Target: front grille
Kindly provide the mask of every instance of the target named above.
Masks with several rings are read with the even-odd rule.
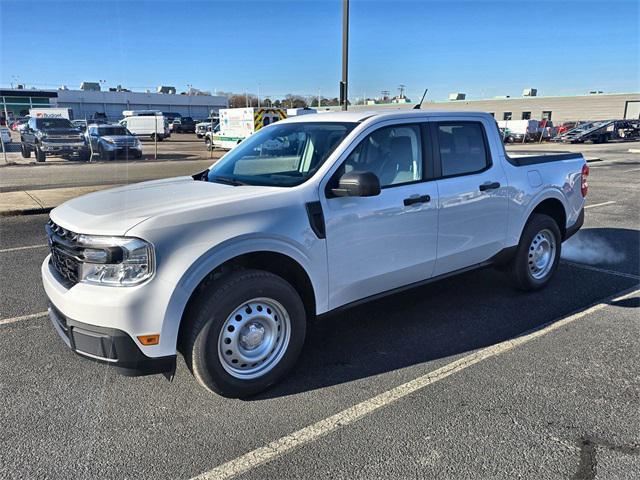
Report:
[[[45,142],[52,143],[76,143],[81,142],[84,140],[80,137],[74,136],[47,136],[44,140]]]
[[[51,252],[51,264],[57,272],[68,284],[67,286],[72,286],[79,282],[81,263],[78,257],[80,250],[77,243],[78,234],[63,228],[50,220],[47,224],[47,231]]]

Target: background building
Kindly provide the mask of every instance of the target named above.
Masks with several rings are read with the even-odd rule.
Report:
[[[558,96],[550,97],[534,96],[472,100],[465,99],[436,102],[423,102],[421,108],[425,110],[452,111],[479,111],[491,113],[498,120],[512,119],[510,120],[530,119],[541,120],[546,118],[552,120],[556,124],[568,121],[622,119],[640,119],[640,93],[622,93],[620,94],[599,94],[575,96]],[[385,104],[350,105],[349,110],[368,110],[412,108],[412,104],[389,103]],[[339,110],[341,107],[324,107],[320,110]],[[454,94],[459,98],[462,94]]]
[[[226,96],[201,95],[186,95],[117,91],[73,90],[40,90],[12,89],[10,90],[0,90],[0,114],[4,116],[5,105],[10,117],[22,116],[28,114],[29,108],[40,107],[59,107],[72,109],[74,118],[92,118],[96,113],[105,114],[111,120],[121,119],[123,110],[154,110],[179,113],[184,116],[190,116],[196,119],[206,119],[212,111],[216,112],[221,108],[228,107],[228,100]]]

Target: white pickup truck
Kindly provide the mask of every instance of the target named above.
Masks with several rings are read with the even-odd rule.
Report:
[[[484,113],[439,113],[412,110],[389,113],[329,113],[294,117],[263,128],[236,147],[206,171],[190,176],[146,182],[94,193],[68,201],[52,211],[47,228],[51,251],[41,267],[53,325],[66,344],[77,354],[116,366],[125,374],[173,373],[178,350],[202,386],[228,397],[244,397],[259,392],[283,377],[296,361],[303,345],[307,319],[367,300],[475,268],[496,265],[510,272],[515,287],[525,290],[540,289],[550,281],[558,265],[562,242],[582,227],[589,169],[580,153],[512,158],[505,153],[494,118]]]

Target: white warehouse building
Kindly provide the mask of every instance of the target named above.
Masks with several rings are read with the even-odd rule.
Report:
[[[156,110],[166,112],[176,112],[184,116],[188,116],[198,119],[207,118],[210,114],[228,106],[228,100],[226,96],[199,95],[190,95],[113,91],[57,90],[57,97],[50,100],[53,106],[73,109],[74,118],[91,118],[97,113],[104,113],[111,120],[121,119],[123,110]]]
[[[195,119],[203,119],[209,117],[211,112],[217,113],[219,109],[228,107],[228,98],[224,96],[202,95],[184,95],[168,93],[155,93],[120,91],[75,90],[2,89],[0,93],[0,109],[3,117],[6,112],[11,117],[23,116],[28,114],[30,108],[56,107],[72,109],[73,119],[94,118],[98,114],[105,114],[110,121],[122,119],[124,110],[155,110],[165,112],[176,112],[184,116],[189,116]]]

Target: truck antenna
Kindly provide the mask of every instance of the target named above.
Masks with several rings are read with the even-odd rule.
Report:
[[[427,89],[425,89],[424,93],[420,102],[413,107],[413,109],[420,109],[423,102],[425,98],[428,91],[428,87]]]

